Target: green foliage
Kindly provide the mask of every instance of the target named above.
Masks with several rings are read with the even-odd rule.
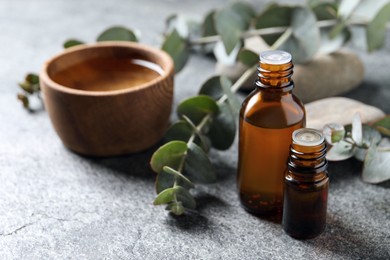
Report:
[[[230,54],[233,50],[239,43],[241,39],[241,35],[243,31],[247,30],[250,24],[252,18],[255,15],[251,7],[244,3],[236,2],[221,9],[216,11],[214,16],[215,26],[214,24],[216,30],[221,37],[222,41],[224,44],[227,54]]]
[[[186,99],[179,104],[177,110],[178,115],[181,117],[184,115],[190,119],[194,124],[194,125],[198,125],[205,117],[207,114],[216,113],[218,112],[218,106],[216,102],[211,98],[205,95],[201,95],[197,96]]]
[[[169,197],[161,204],[167,204],[166,210],[170,211],[173,214],[179,215],[195,209],[195,201],[189,190],[194,187],[191,182],[204,183],[216,182],[216,174],[208,157],[207,152],[211,141],[212,147],[221,150],[228,149],[234,141],[236,130],[236,125],[234,111],[238,102],[231,90],[233,87],[230,81],[226,77],[220,76],[215,76],[205,81],[200,90],[198,96],[192,97],[183,101],[178,105],[177,112],[180,119],[171,126],[166,135],[166,139],[171,141],[164,145],[157,150],[152,157],[151,162],[151,167],[158,175],[156,179],[156,190],[158,194],[163,194],[165,199],[165,190],[171,191],[171,189],[179,184],[184,190],[175,197]]]
[[[366,156],[364,162],[363,172],[362,177],[365,182],[372,183],[378,183],[383,182],[390,179],[390,173],[389,169],[390,165],[390,150],[384,151],[380,151],[375,143],[372,143],[369,148]]]
[[[378,49],[382,47],[384,43],[386,32],[386,24],[390,17],[390,3],[383,7],[375,17],[368,25],[366,30],[367,42],[368,50],[371,51]]]
[[[320,36],[318,27],[316,25],[316,19],[313,13],[308,8],[300,7],[294,7],[292,14],[290,27],[291,31],[291,35],[284,43],[280,45],[280,48],[289,52],[293,54],[294,60],[295,62],[300,63],[306,62],[310,60],[317,52],[320,46]]]
[[[39,76],[36,74],[30,73],[28,74],[27,74],[23,82],[19,83],[18,84],[22,91],[22,93],[18,93],[17,95],[17,99],[21,101],[23,105],[24,108],[30,111],[34,111],[36,109],[31,108],[30,103],[30,98],[35,98],[33,97],[40,99],[40,91],[41,91],[39,83]]]
[[[257,64],[259,60],[259,55],[256,53],[250,50],[246,49],[243,49],[239,52],[238,57],[240,62],[248,66],[249,67],[251,67]]]
[[[97,42],[104,41],[129,41],[136,42],[138,41],[136,36],[133,32],[133,31],[121,26],[116,26],[107,29],[100,34],[97,38]]]
[[[289,6],[282,6],[275,4],[269,6],[266,10],[257,17],[255,23],[255,28],[260,29],[276,27],[286,27],[290,26],[293,8]],[[271,46],[278,40],[282,33],[278,33],[273,35],[267,35],[261,36],[267,44]]]
[[[184,67],[187,62],[188,61],[190,52],[185,39],[182,38],[179,34],[175,28],[166,38],[162,46],[162,50],[166,51],[172,58],[174,62],[175,66],[175,72],[178,73]]]
[[[70,39],[66,41],[63,45],[64,48],[69,48],[75,46],[84,44],[85,43],[81,41],[76,39]]]
[[[380,120],[375,123],[374,122],[374,127],[382,134],[387,136],[390,137],[390,116],[386,116],[386,117]]]
[[[327,159],[330,161],[336,161],[345,160],[354,157],[364,163],[362,177],[365,182],[374,183],[382,182],[390,179],[390,171],[388,170],[390,167],[390,147],[383,147],[381,144],[383,139],[381,135],[374,127],[380,125],[385,125],[385,127],[389,127],[390,120],[387,117],[377,122],[373,127],[368,125],[362,125],[359,114],[355,114],[352,125],[345,126],[344,134],[340,136],[341,132],[339,127],[334,124],[324,127],[324,134],[328,142],[329,140],[329,136],[335,134],[339,142],[330,144],[333,145],[327,154]]]

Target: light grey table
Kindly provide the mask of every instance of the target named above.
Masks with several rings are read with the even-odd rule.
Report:
[[[165,17],[172,13],[181,12],[190,15],[204,15],[209,9],[223,5],[226,1],[182,1],[178,0],[118,1],[0,0],[0,215],[0,259],[390,259],[390,183],[372,185],[363,183],[360,176],[361,164],[354,160],[330,164],[331,183],[328,216],[328,225],[324,234],[314,240],[302,241],[294,240],[282,232],[280,224],[256,218],[240,208],[235,189],[235,173],[237,158],[237,140],[231,149],[225,152],[212,152],[211,156],[219,176],[219,182],[213,185],[199,186],[195,193],[199,203],[199,215],[175,218],[166,214],[163,207],[153,207],[155,174],[150,170],[148,162],[153,149],[146,152],[118,158],[90,159],[79,156],[65,149],[54,132],[45,112],[30,114],[23,110],[15,98],[17,91],[16,82],[21,80],[26,72],[39,70],[42,63],[61,50],[62,42],[70,36],[92,42],[104,28],[114,25],[124,25],[140,31],[142,42],[156,46],[160,45]],[[390,73],[390,39],[387,35],[387,46],[380,51],[371,54],[361,53],[367,72],[363,84],[356,90],[345,95],[382,108],[390,114]],[[189,64],[176,78],[175,103],[197,92],[201,83],[214,72],[214,60],[193,55]],[[257,1],[259,6],[264,2]]]

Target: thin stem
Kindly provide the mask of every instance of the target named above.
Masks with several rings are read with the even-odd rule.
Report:
[[[253,74],[257,69],[257,67],[256,65],[247,69],[240,77],[232,86],[230,89],[233,93],[237,92],[237,91]],[[225,93],[217,102],[219,104],[221,104],[226,101],[228,97],[227,96]]]
[[[289,28],[273,43],[273,44],[270,48],[274,50],[274,49],[278,49],[284,42],[288,40],[288,39],[291,35],[292,34],[292,30],[293,29]]]
[[[247,30],[241,33],[241,38],[245,39],[254,36],[261,36],[278,34],[283,33],[291,27],[268,27],[270,28],[254,29]],[[210,36],[202,37],[195,39],[189,41],[190,45],[206,44],[211,43],[217,42],[221,39],[220,35],[214,35]],[[335,26],[337,24],[341,21],[334,19],[329,20],[325,20],[317,21],[316,24],[318,28],[323,28]],[[370,22],[365,20],[349,20],[345,25],[358,26],[365,26]],[[386,24],[386,28],[390,29],[390,23]]]

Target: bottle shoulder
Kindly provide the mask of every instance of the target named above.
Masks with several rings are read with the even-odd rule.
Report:
[[[255,125],[266,127],[282,128],[300,123],[303,128],[305,125],[305,109],[303,104],[292,92],[274,92],[269,93],[268,92],[257,89],[251,93],[244,101],[241,108],[240,115],[243,119]]]

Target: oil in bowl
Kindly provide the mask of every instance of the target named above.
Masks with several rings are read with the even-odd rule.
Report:
[[[70,88],[87,91],[112,91],[126,89],[140,86],[157,78],[164,74],[163,69],[158,65],[149,61],[138,59],[111,57],[95,57],[72,65],[60,70],[56,71],[50,75],[53,81],[63,86]]]

